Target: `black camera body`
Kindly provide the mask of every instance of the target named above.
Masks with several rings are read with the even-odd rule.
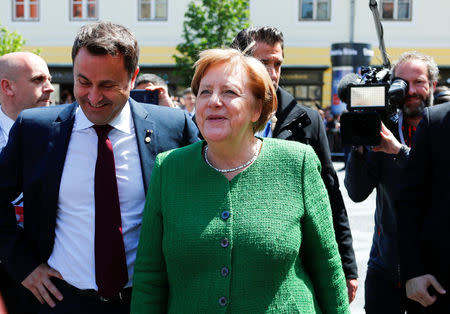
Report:
[[[138,102],[146,103],[151,104],[158,105],[158,97],[159,91],[157,90],[150,90],[138,89],[134,89],[130,91],[130,97],[134,100]]]
[[[339,84],[338,89],[339,98],[346,103],[348,112],[341,115],[341,135],[343,144],[377,146],[381,140],[381,122],[390,126],[389,120],[393,121],[397,119],[397,109],[400,109],[408,92],[408,83],[400,78],[389,79],[391,75],[389,69],[369,67],[364,67],[361,69],[362,79],[358,75],[352,73],[345,76]]]

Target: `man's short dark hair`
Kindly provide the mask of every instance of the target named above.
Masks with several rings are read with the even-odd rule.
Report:
[[[156,86],[164,86],[167,90],[167,83],[162,78],[155,74],[149,73],[145,73],[147,74],[140,74],[137,78],[135,84],[135,86],[138,86],[140,84],[150,83]]]
[[[136,39],[130,30],[121,25],[103,21],[93,23],[82,26],[76,36],[72,49],[72,61],[74,62],[78,51],[82,48],[86,48],[92,55],[107,55],[116,56],[118,53],[124,56],[125,69],[126,67],[130,80],[133,75],[138,65],[139,53],[139,47]]]
[[[241,30],[236,36],[231,44],[231,48],[237,49],[241,51],[247,55],[253,55],[254,50],[254,46],[256,42],[263,42],[271,46],[273,46],[279,42],[283,51],[284,45],[284,38],[282,32],[277,29],[278,28],[267,26],[261,27],[252,27],[245,29]]]
[[[188,94],[193,94],[194,96],[194,94],[191,88],[189,87],[190,88],[186,88],[182,93],[182,95],[183,97]]]

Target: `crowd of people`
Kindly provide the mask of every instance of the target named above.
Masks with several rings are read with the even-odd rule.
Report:
[[[346,313],[358,290],[358,274],[351,231],[336,172],[331,161],[331,135],[338,133],[339,125],[329,113],[322,113],[298,103],[279,83],[284,55],[284,34],[274,27],[251,27],[238,32],[230,47],[201,51],[191,86],[181,94],[184,110],[168,92],[167,83],[156,75],[139,74],[139,45],[131,30],[108,21],[82,25],[72,47],[74,102],[48,107],[53,87],[45,60],[31,53],[13,53],[0,57],[0,288],[3,310],[14,313]],[[447,313],[450,305],[445,289],[450,279],[447,263],[448,223],[446,181],[448,148],[442,142],[450,128],[448,104],[432,107],[433,100],[450,95],[445,89],[435,92],[438,75],[437,64],[428,56],[415,52],[406,52],[395,62],[391,73],[407,82],[409,90],[396,120],[381,125],[381,143],[375,147],[353,146],[347,164],[344,184],[353,201],[362,201],[376,188],[375,229],[365,285],[365,309],[367,313]],[[129,96],[133,88],[157,92],[159,106],[138,102]]]

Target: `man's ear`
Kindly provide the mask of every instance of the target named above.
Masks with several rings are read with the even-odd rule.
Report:
[[[140,69],[139,70],[139,66],[138,66],[135,71],[131,79],[131,89],[134,89],[135,85],[135,82]]]
[[[437,81],[434,81],[432,85],[433,87],[433,93],[435,90],[437,85]]]
[[[1,79],[3,80],[0,80],[0,90],[1,94],[6,95],[10,97],[14,96],[14,92],[13,83],[9,80],[5,79]]]

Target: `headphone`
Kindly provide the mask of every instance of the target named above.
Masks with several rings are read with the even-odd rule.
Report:
[[[433,95],[434,99],[433,101],[434,105],[437,105],[442,103],[449,102],[450,100],[450,90],[446,90],[436,93]]]
[[[434,99],[446,96],[450,96],[450,90],[446,90],[448,91],[443,91],[436,94],[434,94],[434,98],[436,98]]]

